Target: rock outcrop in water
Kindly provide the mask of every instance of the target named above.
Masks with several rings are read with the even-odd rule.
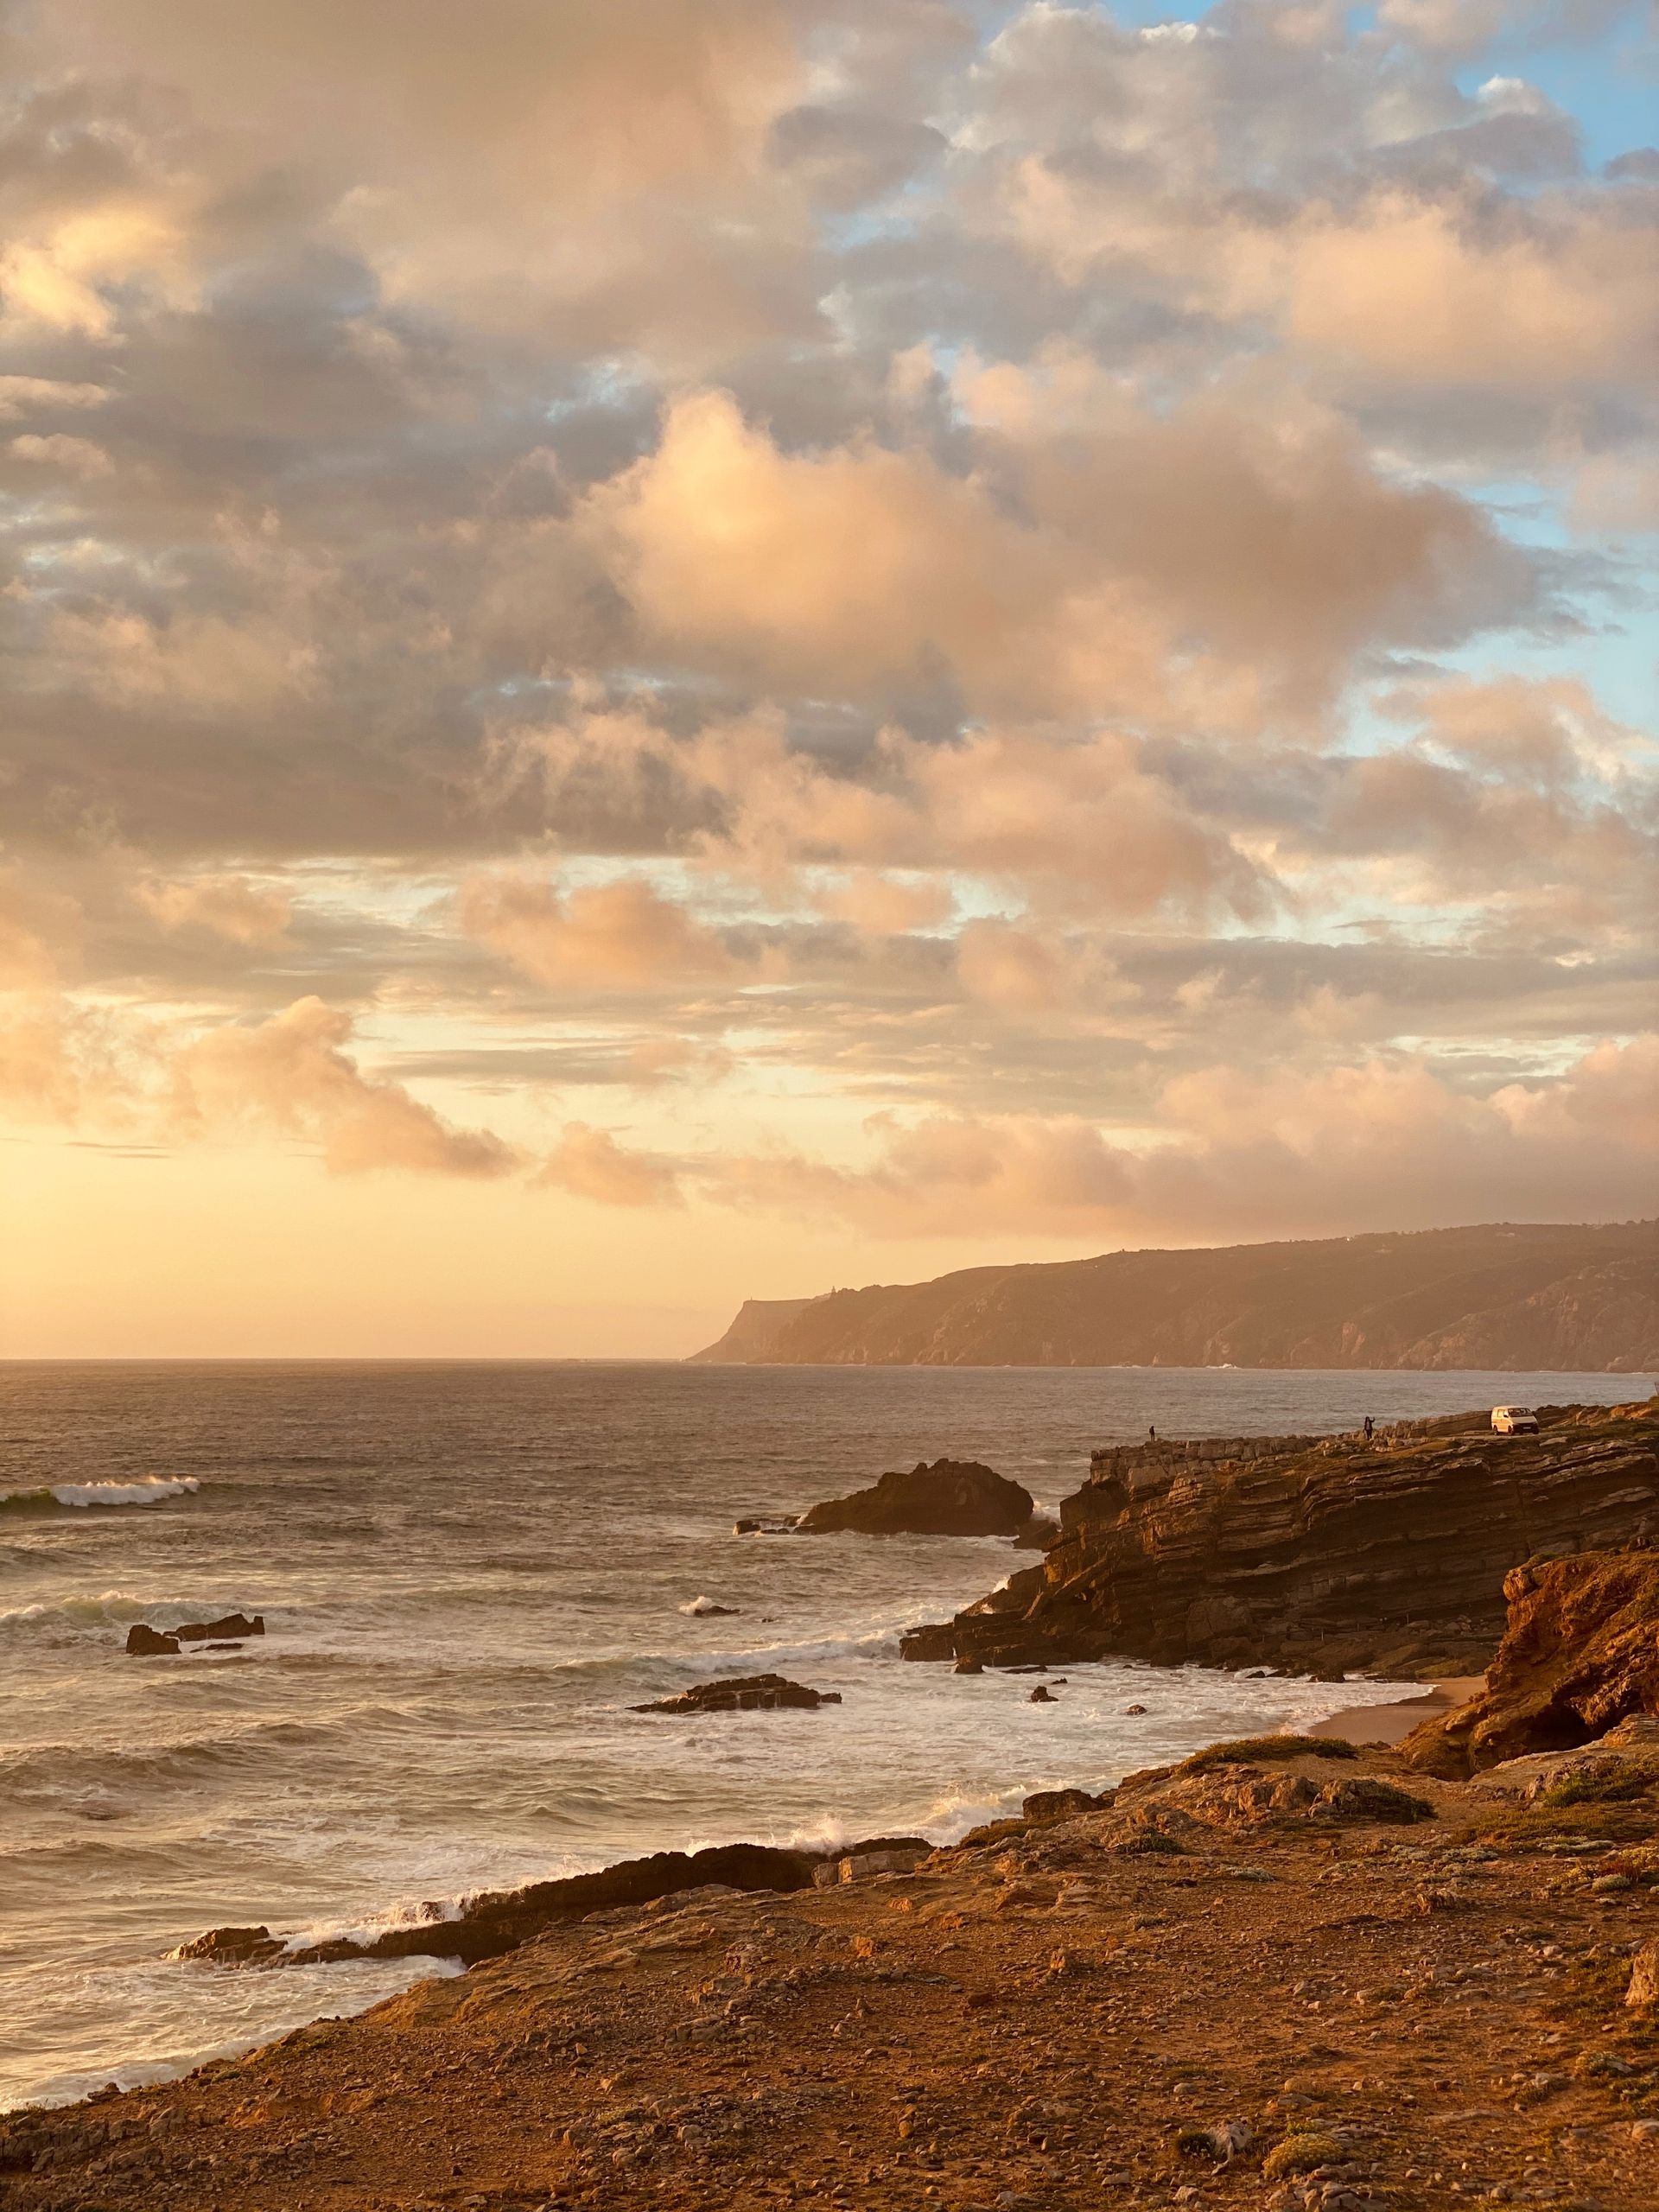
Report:
[[[667,1699],[632,1707],[636,1712],[658,1714],[689,1715],[787,1709],[814,1710],[826,1704],[839,1704],[842,1700],[839,1693],[826,1693],[794,1682],[774,1672],[753,1676],[722,1678],[698,1685]]]
[[[266,1634],[263,1615],[249,1617],[238,1611],[210,1622],[188,1622],[162,1632],[139,1622],[130,1629],[124,1649],[129,1656],[179,1656],[183,1643],[205,1643],[209,1649],[233,1648],[226,1639],[241,1640]]]
[[[1644,1548],[1618,1554],[1593,1554],[1517,1567],[1506,1578],[1508,1625],[1479,1696],[1453,1713],[1426,1721],[1401,1747],[1407,1763],[1424,1771],[1457,1777],[1520,1757],[1581,1746],[1628,1720],[1659,1714],[1659,1550]]]
[[[976,1658],[993,1666],[1131,1656],[1168,1663],[1269,1664],[1329,1675],[1363,1669],[1395,1675],[1478,1672],[1503,1630],[1503,1577],[1528,1559],[1608,1548],[1659,1535],[1659,1401],[1619,1408],[1543,1408],[1539,1435],[1495,1438],[1486,1413],[1396,1426],[1376,1436],[1244,1438],[1113,1447],[1094,1454],[1090,1482],[1062,1503],[1060,1535],[1041,1561],[945,1624],[911,1632],[902,1647],[909,1659]]]
[[[874,1484],[843,1497],[814,1505],[796,1522],[797,1534],[849,1532],[873,1535],[902,1534],[972,1536],[1018,1535],[1032,1524],[1035,1502],[1025,1488],[982,1464],[941,1459],[932,1463],[919,1462],[911,1471],[885,1472]]]
[[[970,1268],[923,1283],[836,1291],[810,1301],[750,1302],[721,1341],[697,1356],[700,1360],[805,1363],[1215,1366],[1644,1372],[1659,1366],[1659,1222],[1596,1225],[1505,1224],[1197,1250],[1119,1252],[1083,1261]]]

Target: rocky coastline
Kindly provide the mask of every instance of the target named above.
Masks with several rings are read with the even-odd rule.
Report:
[[[1274,1625],[1291,1605],[1309,1623],[1351,1606],[1345,1641],[1399,1667],[1404,1630],[1429,1656],[1485,1643],[1476,1696],[1424,1716],[1397,1746],[1325,1733],[1234,1742],[1098,1787],[1047,1790],[951,1847],[899,1835],[815,1853],[751,1843],[634,1859],[595,1873],[474,1897],[461,1915],[296,1950],[264,1927],[213,1929],[178,1955],[194,1971],[276,1972],[286,1963],[431,1955],[467,1970],[168,2083],[0,2119],[3,2212],[515,2212],[821,2203],[883,2212],[1090,2212],[1099,2204],[1297,2212],[1440,2212],[1465,2202],[1646,2212],[1659,2197],[1659,1548],[1653,1541],[1656,1408],[1552,1410],[1534,1439],[1490,1440],[1466,1422],[1421,1423],[1374,1440],[1284,1439],[1103,1452],[1040,1564],[947,1627],[958,1665],[1036,1666],[1147,1644],[1148,1658],[1300,1649]],[[1411,1554],[1420,1560],[1418,1622],[1396,1618]],[[1194,1622],[1192,1606],[1218,1594],[1241,1610]],[[1144,1633],[1159,1605],[1178,1625],[1165,1640]]]
[[[1096,1452],[1089,1482],[1061,1503],[1060,1531],[1040,1560],[944,1623],[914,1630],[904,1641],[905,1657],[1003,1666],[1132,1656],[1157,1662],[1268,1667],[1336,1677],[1363,1671],[1395,1679],[1467,1675],[1484,1669],[1503,1628],[1503,1577],[1529,1560],[1594,1551],[1659,1537],[1659,1400],[1622,1406],[1541,1408],[1537,1435],[1495,1436],[1486,1412],[1395,1425],[1374,1434],[1161,1440]]]

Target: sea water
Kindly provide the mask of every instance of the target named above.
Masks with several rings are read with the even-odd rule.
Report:
[[[479,1890],[592,1868],[642,1852],[742,1839],[823,1843],[887,1831],[951,1840],[1039,1787],[1105,1782],[1220,1737],[1315,1720],[1350,1700],[1340,1687],[1121,1664],[1073,1668],[1053,1705],[1032,1706],[1027,1680],[900,1662],[898,1633],[979,1596],[1031,1557],[991,1540],[734,1537],[738,1515],[791,1512],[925,1457],[982,1459],[1052,1505],[1085,1478],[1090,1446],[1135,1436],[1320,1431],[1501,1402],[1620,1399],[1628,1378],[1154,1370],[723,1369],[663,1363],[167,1363],[0,1364],[0,2107],[165,2076],[317,2017],[361,2009],[442,1965],[431,1960],[229,1972],[167,1955],[212,1925],[258,1923],[296,1940],[385,1924]],[[632,1709],[714,1675],[776,1669],[842,1698],[820,1711],[669,1719]],[[269,1632],[235,1651],[141,1661],[124,1654],[128,1627],[261,1611]],[[698,1615],[699,1598],[734,1609],[729,1618]]]

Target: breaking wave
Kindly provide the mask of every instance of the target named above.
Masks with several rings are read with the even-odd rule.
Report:
[[[129,1480],[57,1484],[0,1491],[0,1513],[48,1512],[56,1508],[79,1509],[155,1506],[180,1497],[196,1493],[201,1486],[199,1478],[149,1477]]]

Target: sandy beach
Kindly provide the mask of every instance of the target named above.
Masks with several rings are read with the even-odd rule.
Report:
[[[1425,1719],[1437,1713],[1452,1710],[1479,1694],[1485,1686],[1485,1675],[1435,1677],[1424,1695],[1389,1703],[1357,1705],[1344,1708],[1312,1726],[1309,1732],[1317,1736],[1339,1738],[1363,1745],[1393,1745],[1401,1742]]]

